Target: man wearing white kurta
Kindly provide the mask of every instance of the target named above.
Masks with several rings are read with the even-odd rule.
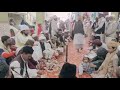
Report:
[[[35,41],[34,43],[33,50],[34,50],[33,54],[32,54],[33,59],[38,62],[38,60],[40,60],[43,57],[43,54],[42,54],[42,49],[41,49],[41,46],[38,40],[35,40],[38,39],[38,36],[36,34],[34,34],[32,36],[34,38]],[[37,38],[35,39],[35,38]]]
[[[44,35],[40,35],[42,36],[38,39],[40,39],[41,47],[43,49],[42,47],[45,47],[43,51],[43,55],[44,54],[46,59],[51,59],[54,53],[54,50],[52,49],[50,44],[46,42],[46,37]]]
[[[24,46],[24,45],[27,41],[28,39],[32,39],[33,40],[31,36],[29,34],[30,31],[28,30],[30,30],[28,26],[24,25],[20,25],[20,31],[17,35],[16,33],[15,39],[17,48],[18,47],[20,47]]]

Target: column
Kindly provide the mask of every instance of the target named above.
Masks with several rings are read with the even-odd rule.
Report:
[[[38,24],[43,24],[43,23],[45,19],[45,12],[36,12],[36,26],[35,33],[37,33],[37,29],[38,25],[37,27]]]
[[[0,12],[0,37],[4,35],[8,35],[9,36],[10,35],[10,31],[8,17],[8,12]]]

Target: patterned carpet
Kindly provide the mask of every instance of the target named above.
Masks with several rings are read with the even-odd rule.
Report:
[[[78,67],[83,58],[83,57],[87,52],[88,54],[88,49],[87,51],[88,45],[86,44],[85,43],[84,48],[82,52],[80,53],[77,52],[73,44],[73,42],[70,42],[68,46],[68,62],[72,64],[74,64]],[[45,75],[46,73],[47,78],[58,78],[59,73],[60,69],[59,71],[55,71],[51,72],[44,71]],[[63,63],[64,65],[65,59],[65,55],[61,55],[60,57],[59,55],[58,62],[59,62],[61,67],[62,67]],[[82,78],[86,78],[90,76],[85,74],[82,76],[80,77]],[[78,76],[78,68],[77,70],[77,78]]]

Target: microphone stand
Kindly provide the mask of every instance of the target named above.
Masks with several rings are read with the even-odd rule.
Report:
[[[68,61],[68,44],[66,44],[66,64]]]

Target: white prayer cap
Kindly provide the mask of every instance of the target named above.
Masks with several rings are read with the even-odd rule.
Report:
[[[33,34],[32,36],[33,38],[37,36],[37,34]]]
[[[26,25],[21,25],[19,26],[21,31],[25,30],[29,30],[29,27]]]
[[[41,37],[40,35],[39,40],[46,40],[46,37],[45,36],[41,34]]]

